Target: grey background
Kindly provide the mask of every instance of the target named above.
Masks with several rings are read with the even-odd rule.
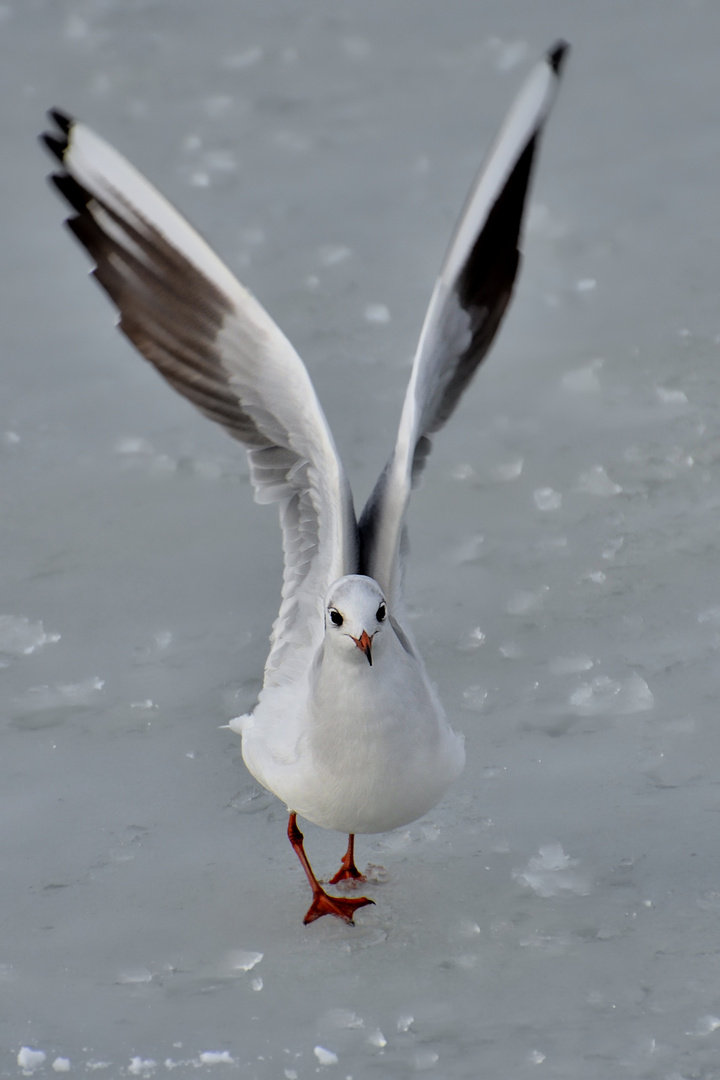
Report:
[[[105,1076],[394,1077],[712,1078],[720,1060],[718,692],[720,462],[718,268],[720,9],[712,2],[388,0],[236,3],[223,0],[8,0],[0,5],[3,212],[0,579],[1,731],[0,1075],[54,1075],[52,1065]],[[275,513],[253,505],[243,453],[167,389],[112,328],[113,315],[60,224],[64,211],[43,184],[48,165],[34,139],[51,104],[78,114],[124,151],[198,226],[282,326],[308,364],[361,504],[389,450],[431,282],[475,169],[529,66],[561,34],[574,48],[541,153],[518,293],[496,348],[437,447],[412,508],[408,588],[416,635],[454,723],[467,737],[468,769],[437,810],[404,831],[359,841],[358,858],[386,868],[354,930],[330,919],[302,928],[308,890],[285,836],[285,809],[257,791],[242,765],[237,737],[219,726],[253,704],[279,595],[280,553]],[[308,850],[320,874],[334,870],[344,838],[307,827]]]

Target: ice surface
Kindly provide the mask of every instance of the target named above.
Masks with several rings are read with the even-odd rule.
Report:
[[[717,879],[720,441],[717,209],[720,7],[691,0],[671,4],[444,0],[333,2],[10,0],[0,4],[4,126],[2,284],[0,647],[3,680],[0,1071],[5,1076],[118,1076],[339,1077],[565,1077],[586,1080],[710,1080],[718,1071]],[[72,110],[119,146],[181,207],[279,322],[307,362],[361,505],[389,453],[425,305],[465,193],[506,106],[535,57],[561,32],[574,47],[538,163],[518,287],[500,338],[450,424],[440,432],[410,511],[407,586],[413,631],[453,724],[466,735],[466,773],[428,818],[386,836],[357,838],[357,857],[377,906],[359,911],[354,929],[326,919],[304,928],[307,883],[285,837],[286,811],[244,772],[237,734],[222,725],[253,708],[280,591],[280,544],[275,514],[254,505],[242,451],[174,395],[122,339],[43,179],[52,166],[35,142],[48,106]],[[321,877],[334,874],[347,839],[306,826],[307,851]],[[563,499],[545,512],[534,499],[545,488]],[[321,1065],[315,1046],[339,1058]]]

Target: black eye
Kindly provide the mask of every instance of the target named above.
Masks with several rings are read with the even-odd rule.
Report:
[[[386,616],[386,607],[384,603],[381,603],[376,613],[376,618],[378,622],[382,622]]]
[[[343,616],[335,609],[330,609],[329,613],[332,623],[337,626],[341,626],[343,623]]]

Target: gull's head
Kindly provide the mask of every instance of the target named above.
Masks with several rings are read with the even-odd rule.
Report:
[[[388,617],[387,603],[380,587],[372,578],[360,575],[349,575],[337,580],[329,590],[325,603],[325,638],[332,648],[345,652],[349,657],[367,661],[372,666],[374,645],[382,633]]]

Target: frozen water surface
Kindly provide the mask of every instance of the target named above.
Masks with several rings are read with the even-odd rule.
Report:
[[[718,694],[720,650],[720,250],[718,246],[720,7],[698,0],[671,3],[381,0],[263,0],[6,0],[0,5],[3,171],[0,616],[2,809],[0,1075],[316,1077],[687,1078],[717,1077],[720,1060]],[[430,285],[476,166],[530,63],[561,33],[574,47],[542,151],[519,291],[498,344],[451,425],[441,435],[412,511],[408,587],[416,634],[454,722],[467,735],[468,769],[438,809],[403,831],[357,841],[378,906],[361,910],[354,929],[328,919],[304,929],[307,885],[285,837],[285,811],[243,772],[237,735],[221,726],[253,704],[280,592],[280,550],[275,514],[253,505],[243,453],[169,391],[112,328],[112,314],[60,224],[62,209],[43,183],[48,164],[34,142],[48,105],[77,112],[127,153],[185,210],[278,320],[308,363],[361,502],[388,453]],[[322,875],[335,869],[345,840],[308,826],[308,851]]]

